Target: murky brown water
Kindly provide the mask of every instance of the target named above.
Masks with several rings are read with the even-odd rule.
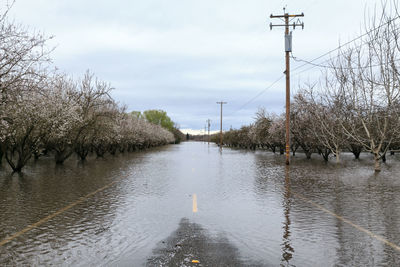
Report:
[[[311,160],[307,160],[300,154],[295,158],[289,170],[285,168],[283,156],[265,152],[255,152],[225,149],[220,154],[217,146],[200,143],[184,143],[154,150],[100,159],[92,159],[83,165],[71,160],[61,167],[56,167],[51,159],[41,159],[26,168],[23,175],[9,175],[9,170],[3,167],[0,176],[0,242],[9,236],[77,201],[82,197],[117,180],[117,182],[47,221],[40,224],[0,247],[0,265],[64,265],[93,266],[104,265],[133,266],[149,264],[149,259],[154,258],[163,240],[175,240],[172,235],[182,228],[182,221],[195,226],[208,235],[203,240],[223,240],[240,263],[273,266],[281,265],[312,266],[400,266],[400,252],[395,246],[400,246],[400,156],[390,156],[381,173],[376,176],[373,171],[373,162],[366,153],[360,161],[353,160],[351,155],[342,155],[343,164],[338,165],[333,161],[326,164],[317,156]],[[198,213],[192,213],[192,194],[197,194]],[[392,243],[384,243],[377,235]]]

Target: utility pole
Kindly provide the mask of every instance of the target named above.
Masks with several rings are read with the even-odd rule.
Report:
[[[227,102],[226,102],[220,101],[222,102],[218,102],[216,103],[221,105],[220,118],[220,149],[222,149],[223,140],[222,133],[222,118],[223,118],[222,116],[223,112],[222,114],[223,108],[223,104],[227,104]]]
[[[211,120],[209,119],[205,122],[207,122],[208,128],[208,145],[210,142],[210,124]]]
[[[299,21],[299,18],[296,22],[290,23],[289,18],[292,18],[292,20],[297,17],[304,17],[304,13],[292,15],[286,12],[284,7],[284,15],[270,15],[270,18],[275,18],[284,19],[285,24],[278,24],[274,25],[270,22],[270,29],[272,30],[273,27],[285,27],[285,45],[286,65],[286,69],[284,73],[286,74],[286,137],[286,164],[289,165],[290,161],[290,61],[289,54],[292,50],[292,32],[289,33],[289,29],[291,26],[294,30],[297,26],[301,26],[304,30],[304,23]]]

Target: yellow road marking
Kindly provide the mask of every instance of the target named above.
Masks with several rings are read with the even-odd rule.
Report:
[[[96,194],[106,189],[125,178],[127,177],[122,178],[112,182],[80,198],[76,201],[71,204],[66,206],[46,217],[41,219],[39,221],[28,226],[22,230],[11,235],[0,241],[0,247],[16,238],[33,229],[39,226],[57,216],[61,214],[79,204]]]
[[[383,237],[372,232],[368,230],[337,214],[312,201],[305,197],[299,194],[292,192],[290,193],[292,194],[304,201],[325,212],[348,224],[352,226],[358,230],[365,233],[374,238],[380,241],[397,250],[400,251],[400,246],[397,245],[389,241]]]
[[[193,213],[196,213],[198,211],[197,206],[197,195],[195,194],[193,194]]]
[[[22,230],[11,235],[0,241],[0,247],[7,243],[29,231],[41,225],[46,222],[70,209],[79,204],[98,193],[110,187],[124,178],[121,178],[110,183],[80,198],[76,201],[68,205],[48,216],[28,226]],[[399,251],[400,251],[400,246],[397,245],[389,241],[383,237],[372,232],[364,228],[341,216],[327,209],[320,205],[297,193],[292,192],[290,193],[294,195],[300,199],[329,214],[361,231],[378,240]],[[197,195],[193,193],[193,212],[195,213],[198,211],[197,206]]]

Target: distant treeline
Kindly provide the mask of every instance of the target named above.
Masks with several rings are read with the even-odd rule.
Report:
[[[88,71],[80,79],[74,79],[67,75],[57,71],[51,63],[50,53],[51,49],[46,44],[51,37],[47,37],[40,33],[31,33],[26,28],[12,22],[7,19],[8,8],[0,14],[0,163],[3,156],[13,171],[20,172],[32,156],[38,158],[43,155],[51,153],[55,158],[55,162],[62,163],[75,152],[82,161],[92,152],[101,157],[107,152],[113,155],[118,152],[131,151],[178,142],[184,137],[170,120],[164,111],[156,110],[145,111],[142,117],[135,113],[127,113],[125,107],[117,103],[110,95],[112,88],[110,84],[100,80]]]
[[[208,136],[208,134],[198,135],[193,135],[187,134],[186,136],[186,140],[197,141],[201,141],[208,142],[208,141],[210,137],[210,142],[213,135]]]
[[[400,28],[397,1],[393,1],[393,6],[383,2],[383,14],[375,15],[370,19],[365,27],[365,34],[355,41],[340,48],[336,56],[331,58],[325,67],[321,79],[317,82],[304,85],[293,98],[290,118],[291,124],[291,150],[294,154],[300,147],[309,159],[312,153],[318,153],[327,161],[332,153],[338,162],[342,151],[351,151],[357,159],[362,151],[373,153],[376,171],[380,171],[380,162],[385,161],[387,152],[400,150]],[[230,130],[224,134],[224,143],[229,146],[253,149],[260,147],[283,153],[285,146],[285,115],[271,115],[262,109],[257,112],[255,122],[238,130]]]

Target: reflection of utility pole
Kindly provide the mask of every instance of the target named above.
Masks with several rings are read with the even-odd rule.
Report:
[[[220,101],[222,102],[218,102],[216,103],[221,105],[220,118],[220,148],[222,149],[223,140],[222,133],[222,118],[223,118],[222,116],[223,104],[227,104],[227,102],[226,102]]]
[[[290,239],[291,233],[290,228],[291,222],[290,218],[291,200],[291,190],[290,175],[290,171],[289,166],[286,166],[285,173],[285,188],[283,205],[284,207],[284,215],[285,219],[283,229],[284,229],[283,238],[283,243],[281,244],[282,250],[282,263],[286,263],[280,265],[290,266],[290,261],[292,258],[294,251],[294,249],[291,244],[291,237]]]
[[[211,120],[209,119],[207,120],[208,130],[208,145],[210,142],[210,124]]]
[[[292,50],[292,33],[289,34],[289,27],[297,28],[295,26],[301,26],[304,30],[304,23],[302,23],[298,20],[289,25],[289,18],[304,17],[304,13],[299,14],[295,15],[291,15],[285,12],[284,8],[284,14],[275,16],[271,14],[269,18],[275,18],[284,19],[285,24],[278,24],[274,25],[270,22],[270,29],[272,30],[273,27],[277,27],[285,26],[285,44],[286,64],[286,68],[285,72],[286,76],[286,164],[289,165],[290,159],[290,118],[290,65],[289,54]]]

